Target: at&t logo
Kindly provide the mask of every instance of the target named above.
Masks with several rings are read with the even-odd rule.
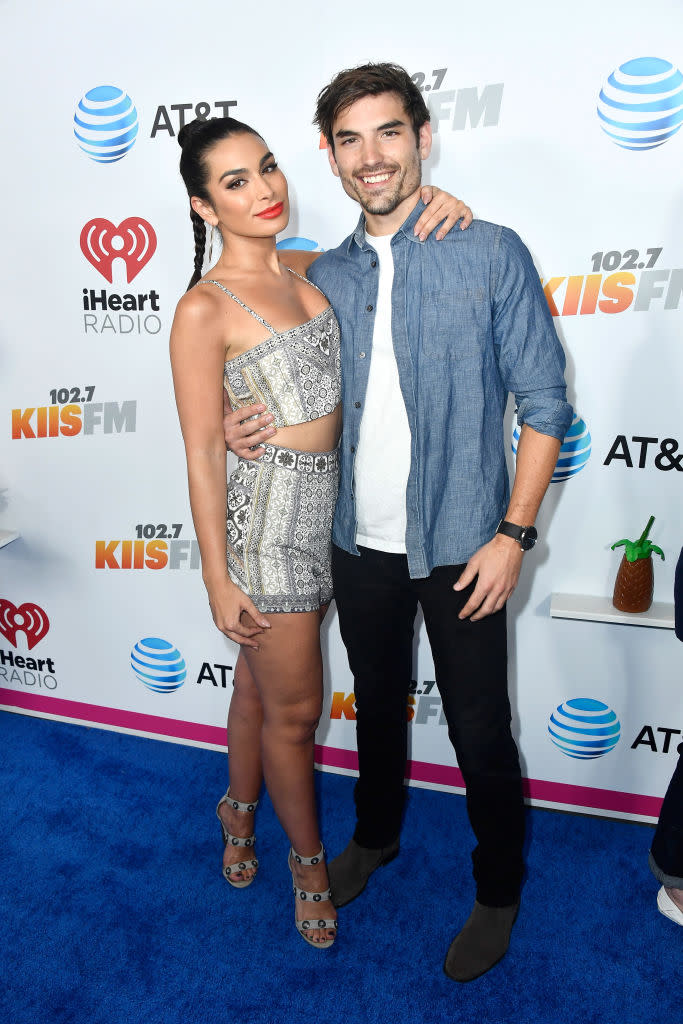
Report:
[[[47,634],[50,627],[49,619],[45,611],[33,602],[26,602],[18,606],[7,599],[0,597],[0,634],[16,649],[18,645],[18,635],[23,634],[26,639],[27,647],[30,652]],[[38,658],[0,649],[0,681],[29,688],[44,688],[52,691],[58,687],[53,658]]]
[[[565,436],[551,481],[555,483],[563,481],[577,474],[587,463],[590,457],[592,448],[592,441],[590,432],[584,420],[575,414],[572,423]],[[517,423],[513,431],[512,450],[516,457],[521,429]]]
[[[597,110],[602,129],[616,145],[629,150],[646,150],[660,146],[679,130],[683,121],[683,74],[668,61],[654,57],[642,57],[625,62],[609,76],[600,93]]]
[[[321,252],[325,251],[320,246],[318,242],[304,237],[296,236],[283,239],[277,243],[276,249],[281,250],[288,250],[317,251]]]
[[[100,163],[113,163],[121,159],[134,145],[138,132],[138,118],[136,109],[130,97],[118,87],[109,85],[102,85],[89,90],[80,100],[74,118],[74,133],[79,147],[93,160]]]
[[[166,694],[176,691],[184,684],[188,674],[188,668],[184,659],[178,648],[168,641],[157,637],[148,637],[139,641],[131,652],[131,666],[137,678],[152,692]],[[234,667],[228,664],[203,662],[196,680],[198,685],[209,681],[213,687],[227,689]]]
[[[657,437],[636,435],[631,437],[631,448],[625,435],[617,435],[604,461],[604,466],[609,466],[615,459],[628,468],[634,468],[635,464],[640,470],[652,465],[658,470],[666,472],[673,470],[683,473],[683,451],[679,450],[679,441],[671,437],[661,439]]]
[[[548,728],[551,741],[566,755],[573,758],[585,760],[598,758],[612,750],[619,741],[621,730],[620,722],[614,711],[601,701],[592,698],[581,697],[568,700],[557,707],[550,717]]]
[[[667,754],[674,751],[683,754],[683,743],[679,743],[677,738],[673,741],[673,737],[679,737],[682,733],[681,729],[673,727],[654,727],[650,725],[644,725],[631,745],[631,749],[636,749],[641,746],[647,747],[651,752]],[[654,733],[663,734],[658,738]],[[659,738],[660,747],[656,744]]]
[[[167,132],[169,137],[175,137],[177,132],[195,118],[205,120],[212,116],[223,117],[223,118],[233,116],[230,109],[237,105],[237,100],[225,100],[209,102],[204,101],[194,102],[176,103],[168,105],[159,105],[156,112],[151,130],[150,137],[154,139],[159,132]]]
[[[140,640],[131,651],[131,666],[138,679],[152,692],[166,694],[176,691],[184,684],[187,674],[187,669],[185,661],[179,650],[172,643],[160,638],[148,637]]]

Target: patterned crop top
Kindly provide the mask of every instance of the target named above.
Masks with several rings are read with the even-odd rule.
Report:
[[[280,333],[218,281],[207,279],[198,283],[216,285],[265,327],[272,335],[224,364],[224,384],[233,410],[261,402],[274,415],[274,426],[283,427],[311,421],[331,413],[341,400],[340,330],[332,307],[327,308],[307,322]],[[314,287],[306,278],[287,268],[292,273]]]

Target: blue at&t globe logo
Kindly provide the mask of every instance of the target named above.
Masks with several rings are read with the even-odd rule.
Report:
[[[660,146],[679,130],[683,121],[683,74],[668,61],[655,57],[642,57],[625,62],[609,76],[599,95],[597,110],[602,129],[616,145],[629,150],[646,150]]]
[[[112,163],[121,159],[134,145],[139,129],[137,111],[130,97],[116,86],[104,85],[92,89],[83,96],[78,105],[74,118],[74,132],[79,146],[92,160],[102,163]]]
[[[601,701],[592,698],[581,697],[568,700],[557,707],[550,717],[548,728],[551,740],[563,753],[572,758],[586,760],[600,757],[612,750],[619,741],[621,729],[620,723],[614,711]]]
[[[580,416],[574,415],[572,423],[565,436],[551,481],[553,483],[561,482],[578,473],[587,463],[591,455],[592,443],[591,435],[586,423]],[[521,430],[520,426],[516,424],[513,432],[512,445],[512,451],[516,456]]]
[[[317,241],[299,236],[292,236],[279,241],[276,246],[278,250],[322,251]]]
[[[156,693],[170,693],[180,688],[186,679],[187,671],[185,660],[177,648],[166,640],[154,637],[148,637],[139,641],[131,652],[131,666],[136,676],[147,688]]]

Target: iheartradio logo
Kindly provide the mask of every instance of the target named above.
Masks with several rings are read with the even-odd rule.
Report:
[[[29,650],[36,646],[47,634],[50,626],[48,616],[40,607],[33,603],[27,602],[18,607],[8,600],[0,597],[0,632],[15,648],[17,644],[17,632],[23,632],[26,636]]]
[[[80,236],[80,247],[85,257],[101,274],[111,284],[113,280],[112,267],[114,259],[122,259],[125,265],[127,283],[131,282],[149,261],[155,252],[157,244],[156,234],[151,224],[140,217],[128,217],[117,226],[104,218],[94,218],[83,226]]]

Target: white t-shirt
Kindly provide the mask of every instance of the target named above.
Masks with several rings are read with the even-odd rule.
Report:
[[[367,241],[376,250],[379,264],[379,281],[368,383],[362,416],[354,468],[354,484],[357,518],[356,543],[362,546],[388,552],[405,553],[406,513],[406,491],[411,459],[411,435],[404,402],[400,388],[398,370],[392,341],[391,318],[392,311],[391,300],[394,268],[390,236],[370,236],[366,234]]]

